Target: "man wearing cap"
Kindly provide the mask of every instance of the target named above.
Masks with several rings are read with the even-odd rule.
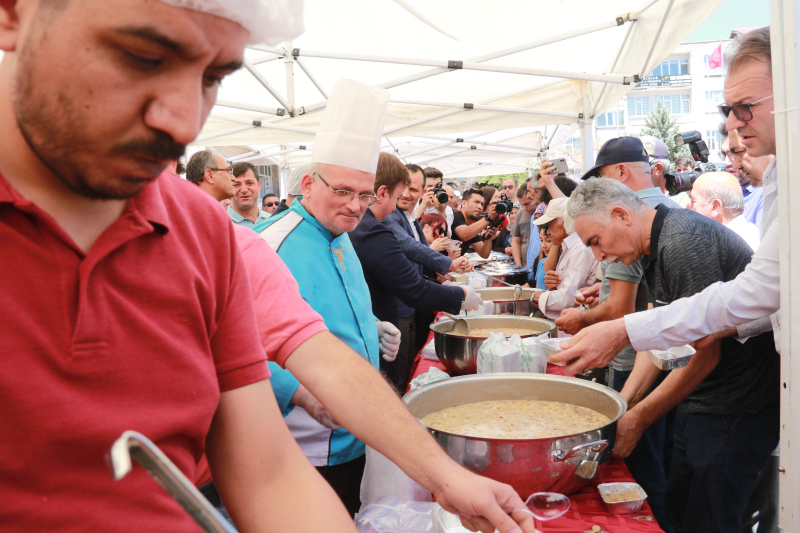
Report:
[[[574,298],[571,292],[592,284],[596,281],[596,274],[598,263],[591,250],[583,244],[577,234],[569,235],[564,226],[564,214],[568,198],[557,198],[550,201],[544,215],[533,222],[537,228],[545,224],[549,225],[548,233],[552,240],[554,246],[561,246],[561,254],[555,269],[560,281],[555,289],[534,294],[533,301],[544,315],[552,320],[556,319],[564,308],[575,306]]]
[[[647,310],[647,288],[642,264],[638,261],[630,265],[612,261],[603,263],[604,271],[602,282],[581,292],[578,302],[587,297],[598,296],[600,304],[590,309],[565,309],[555,322],[559,329],[573,335],[588,325],[621,317],[636,310]],[[651,159],[641,139],[627,136],[608,140],[599,151],[594,167],[583,175],[584,180],[599,176],[612,178],[622,183],[634,192],[647,206],[656,207],[661,204],[677,208],[677,204],[663,194],[659,187],[652,185]],[[655,421],[645,433],[640,443],[626,459],[626,464],[637,481],[647,492],[654,515],[663,529],[668,532],[673,530],[666,518],[664,499],[669,456],[665,451],[671,448],[671,422],[674,412],[667,417],[662,417]],[[636,362],[636,351],[629,346],[622,349],[609,364],[614,370],[613,389],[621,392]],[[661,147],[655,142],[656,160],[666,157],[666,146]]]
[[[281,201],[278,207],[272,215],[276,215],[288,209],[296,198],[302,195],[301,186],[302,177],[307,174],[310,168],[310,165],[306,164],[293,169],[287,181],[287,198]]]
[[[215,101],[219,80],[241,66],[245,44],[252,41],[274,44],[298,35],[290,20],[273,20],[271,14],[298,14],[287,5],[273,9],[248,1],[234,11],[224,2],[211,14],[187,1],[77,0],[70,2],[4,2],[0,8],[0,47],[5,51],[0,68],[0,114],[4,129],[0,139],[0,240],[5,248],[0,270],[5,311],[0,326],[3,349],[0,389],[4,397],[0,521],[3,531],[195,531],[198,525],[139,464],[121,481],[114,481],[103,460],[116,438],[133,428],[155,442],[185,476],[193,477],[198,459],[206,452],[232,515],[241,530],[355,531],[351,521],[329,487],[309,465],[282,422],[268,379],[269,375],[253,314],[253,306],[233,224],[217,203],[193,185],[163,170],[195,139]],[[230,184],[230,176],[222,163],[214,172]],[[307,513],[307,501],[314,501],[316,513]],[[82,64],[83,74],[76,77],[74,65]]]
[[[398,331],[392,324],[376,321],[364,273],[349,237],[369,207],[377,202],[374,186],[384,122],[388,108],[389,92],[350,80],[341,80],[333,87],[314,145],[311,167],[301,180],[301,194],[287,211],[273,217],[256,230],[279,255],[297,281],[302,297],[322,316],[328,329],[362,358],[351,358],[347,369],[336,371],[322,349],[317,355],[319,363],[307,358],[305,368],[318,365],[330,379],[317,378],[319,390],[351,405],[346,412],[359,414],[344,422],[432,492],[445,507],[460,510],[463,520],[490,532],[488,518],[503,531],[518,531],[511,518],[502,511],[516,506],[520,499],[509,487],[469,473],[451,460],[408,412],[377,372],[381,351],[388,360],[396,356]],[[312,418],[306,411],[287,402],[300,382],[289,371],[274,375],[274,389],[287,415],[284,419],[309,460],[332,485],[351,513],[359,509],[359,489],[364,466],[364,444],[346,429],[332,430]],[[532,524],[515,513],[522,526],[532,532]],[[317,387],[307,388],[322,400]]]
[[[668,149],[665,143],[659,138],[652,136],[641,136],[639,138],[648,154],[651,170],[652,185],[659,188],[663,194],[668,195],[666,184],[666,176],[670,171],[670,162]],[[687,192],[682,192],[678,194],[670,197],[679,207],[688,207],[689,199]]]
[[[258,197],[261,187],[261,180],[256,167],[248,162],[238,162],[232,165],[234,195],[232,197],[232,205],[228,207],[227,212],[234,224],[252,228],[269,218],[270,214],[259,208],[258,203]]]

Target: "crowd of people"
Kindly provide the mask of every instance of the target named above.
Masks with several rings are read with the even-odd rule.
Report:
[[[575,335],[562,355],[552,358],[574,374],[592,372],[624,396],[630,410],[618,421],[615,455],[624,459],[665,532],[723,532],[774,529],[778,431],[779,321],[775,148],[769,28],[741,36],[728,60],[721,155],[728,171],[703,174],[681,198],[667,196],[666,176],[673,168],[666,145],[657,138],[618,137],[603,144],[594,166],[574,181],[545,158],[535,177],[463,190],[436,168],[408,164],[379,149],[390,92],[347,79],[333,86],[309,163],[291,171],[285,197],[264,193],[258,167],[246,162],[230,163],[212,149],[193,153],[180,179],[178,161],[213,106],[219,79],[242,65],[244,45],[252,39],[287,37],[267,12],[246,20],[234,12],[177,0],[156,3],[83,1],[4,4],[0,113],[8,127],[0,142],[0,234],[9,256],[0,265],[8,310],[0,324],[6,348],[0,388],[6,392],[2,457],[0,522],[8,531],[133,529],[192,530],[191,517],[141,469],[119,483],[106,474],[103,458],[122,431],[136,429],[153,440],[226,518],[245,531],[354,531],[367,445],[386,456],[473,530],[533,533],[533,520],[511,487],[467,471],[446,454],[402,404],[413,360],[424,344],[435,312],[477,310],[484,304],[474,287],[447,282],[474,269],[466,254],[503,253],[526,272],[540,314],[556,323],[560,335]],[[696,354],[685,368],[661,373],[643,351],[698,341]],[[76,80],[67,53],[80,53],[92,76]],[[44,71],[58,92],[34,82]],[[694,165],[677,159],[676,172]]]

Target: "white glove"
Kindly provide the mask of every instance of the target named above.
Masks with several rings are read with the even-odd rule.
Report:
[[[461,306],[461,310],[469,311],[473,311],[478,309],[482,307],[484,303],[480,296],[472,286],[461,286],[465,293],[465,298]]]
[[[381,354],[384,360],[388,362],[394,361],[398,353],[400,345],[401,333],[392,323],[384,321],[377,321],[377,325],[379,341],[380,341],[379,348]]]
[[[322,425],[329,429],[334,430],[343,428],[338,424],[327,410],[303,385],[299,385],[298,388],[292,398],[291,403],[306,410],[311,417]]]

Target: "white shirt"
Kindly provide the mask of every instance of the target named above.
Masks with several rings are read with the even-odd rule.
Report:
[[[555,270],[561,278],[561,282],[555,290],[542,292],[537,304],[541,312],[551,319],[555,319],[559,317],[562,310],[574,306],[574,295],[568,292],[570,288],[575,291],[595,283],[599,262],[595,257],[591,249],[584,245],[576,232],[564,239],[561,247],[562,253]]]
[[[753,249],[754,253],[758,248],[760,244],[760,234],[759,229],[754,223],[747,221],[743,213],[732,220],[725,226],[741,237]]]
[[[774,335],[776,347],[780,352],[780,271],[776,157],[765,171],[763,188],[764,214],[761,226],[761,243],[750,264],[734,279],[726,283],[719,282],[692,296],[678,300],[669,305],[648,311],[626,315],[624,321],[632,345],[638,351],[653,349],[665,350],[670,347],[684,345],[733,326],[738,326],[740,336],[752,335],[768,330],[757,326],[764,323],[764,318],[769,316]]]
[[[412,209],[409,213],[409,211],[401,210],[407,219],[411,227],[414,238],[418,241],[421,242],[420,236],[416,228],[415,222],[416,220],[416,210]]]

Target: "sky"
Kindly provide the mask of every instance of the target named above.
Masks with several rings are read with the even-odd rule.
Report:
[[[769,0],[726,0],[685,40],[688,42],[727,39],[730,34],[730,30],[734,28],[740,28],[759,27],[769,25]]]

